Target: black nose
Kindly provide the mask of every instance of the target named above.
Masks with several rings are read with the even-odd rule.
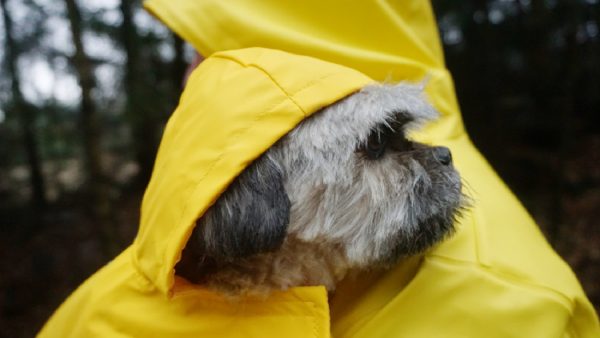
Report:
[[[449,149],[445,147],[434,147],[433,152],[435,159],[439,161],[440,163],[444,165],[448,165],[452,163],[452,155]]]

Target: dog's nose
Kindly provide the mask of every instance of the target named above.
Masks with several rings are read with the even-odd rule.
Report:
[[[443,147],[439,146],[440,147],[434,147],[433,152],[435,159],[439,161],[440,163],[444,165],[448,165],[452,163],[452,155],[450,151],[447,147]]]

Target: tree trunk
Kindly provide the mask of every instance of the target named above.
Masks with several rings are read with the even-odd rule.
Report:
[[[566,19],[565,29],[566,45],[564,52],[562,66],[559,72],[559,77],[562,81],[562,91],[564,96],[562,102],[563,107],[559,111],[559,122],[561,127],[559,130],[558,166],[555,178],[556,183],[553,205],[553,215],[549,230],[549,241],[557,248],[564,230],[568,230],[564,213],[563,198],[568,195],[568,186],[566,177],[568,169],[568,161],[569,155],[576,143],[577,131],[576,123],[577,115],[575,109],[577,90],[578,73],[581,66],[577,62],[581,60],[579,48],[577,44],[577,23],[583,21],[579,19],[578,2],[571,0],[562,2],[565,7],[564,15]]]
[[[81,14],[75,0],[65,0],[68,18],[70,23],[73,43],[75,47],[75,53],[73,60],[75,71],[81,91],[80,118],[80,124],[83,135],[83,146],[84,158],[87,174],[86,186],[90,195],[91,209],[97,228],[99,236],[101,236],[104,253],[108,256],[112,256],[116,249],[116,240],[112,208],[109,192],[108,182],[102,171],[101,158],[99,124],[92,97],[92,91],[95,86],[93,66],[84,49],[82,37],[82,23]]]
[[[13,103],[13,109],[19,114],[19,122],[21,126],[23,141],[30,173],[30,183],[32,190],[32,203],[35,211],[41,210],[46,205],[45,190],[45,182],[41,167],[41,160],[38,151],[38,143],[35,134],[33,110],[31,106],[26,103],[20,88],[20,79],[17,67],[17,62],[20,54],[13,36],[13,24],[7,11],[6,4],[6,0],[0,0],[0,5],[3,15],[5,38],[5,57],[8,74],[11,80],[11,88]]]
[[[180,93],[183,86],[183,80],[186,70],[188,66],[184,58],[184,41],[180,37],[173,33],[173,39],[174,43],[173,46],[175,51],[175,55],[172,62],[173,87],[176,92],[176,97],[178,97]]]
[[[140,59],[140,39],[138,35],[136,27],[133,21],[133,10],[132,1],[128,0],[122,0],[120,4],[120,9],[123,20],[120,28],[121,42],[126,54],[125,75],[125,83],[126,117],[128,121],[132,132],[134,155],[137,163],[140,170],[134,183],[135,187],[144,187],[150,179],[157,147],[156,142],[156,133],[157,127],[152,115],[147,110],[148,105],[141,89]]]

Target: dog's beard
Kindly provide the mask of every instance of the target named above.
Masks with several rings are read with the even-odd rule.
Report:
[[[350,265],[358,268],[392,264],[402,257],[423,252],[452,233],[455,220],[464,204],[465,199],[462,195],[460,177],[453,168],[436,162],[430,154],[430,148],[421,145],[420,149],[404,153],[396,153],[377,161],[359,158],[355,163],[349,163],[345,168],[344,178],[335,183],[323,183],[318,168],[313,172],[300,175],[289,173],[286,188],[292,204],[289,233],[305,241],[328,242],[344,248]],[[311,162],[303,159],[302,163]]]
[[[405,197],[410,201],[409,206],[405,211],[404,217],[396,219],[399,223],[398,231],[384,248],[380,261],[385,264],[394,264],[400,258],[424,252],[453,233],[456,221],[467,204],[467,197],[462,194],[462,188],[460,176],[452,167],[441,165],[421,151],[414,153],[410,160],[412,169],[409,181],[413,189]]]

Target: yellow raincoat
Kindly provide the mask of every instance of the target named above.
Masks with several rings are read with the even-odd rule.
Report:
[[[291,2],[276,0],[148,0],[145,6],[204,55],[210,57],[192,74],[177,109],[167,124],[152,178],[143,200],[140,230],[133,244],[72,294],[41,330],[39,337],[330,337],[466,337],[600,337],[598,318],[569,267],[553,252],[530,217],[469,141],[463,127],[450,76],[446,69],[430,5],[424,0],[391,1],[381,0],[342,1],[308,0]],[[419,81],[428,76],[427,95],[443,116],[414,137],[422,141],[451,147],[456,166],[470,186],[475,205],[460,222],[456,235],[421,257],[406,260],[387,273],[370,273],[342,285],[330,300],[323,287],[299,287],[261,299],[247,298],[236,304],[174,275],[175,265],[197,219],[245,166],[308,115],[374,81]]]

